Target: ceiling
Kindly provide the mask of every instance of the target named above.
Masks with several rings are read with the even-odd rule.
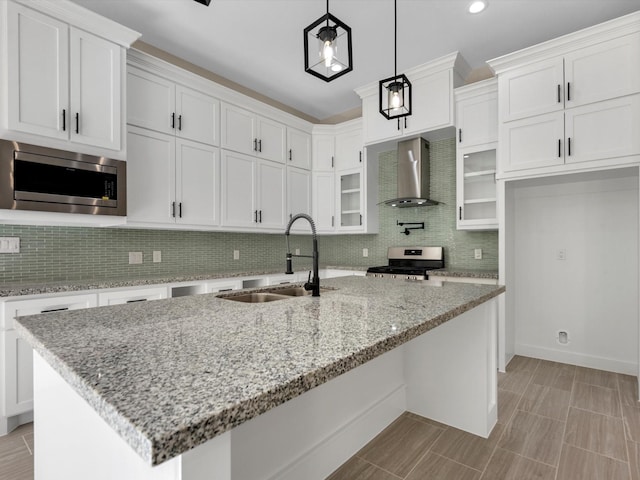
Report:
[[[360,100],[353,89],[393,75],[393,0],[334,0],[330,2],[330,12],[352,28],[354,71],[328,83],[304,72],[303,29],[327,12],[324,0],[212,0],[209,8],[192,0],[73,0],[74,2],[142,33],[143,41],[294,109],[320,121],[360,107]],[[488,0],[488,8],[476,16],[466,12],[471,0],[398,0],[398,70],[408,69],[458,50],[473,69],[485,67],[485,61],[640,9],[640,0]]]

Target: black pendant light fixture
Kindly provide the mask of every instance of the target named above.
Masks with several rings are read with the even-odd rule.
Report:
[[[333,80],[347,73],[353,69],[352,60],[352,51],[351,28],[334,16],[329,13],[329,0],[327,0],[327,13],[304,29],[305,71],[328,82]]]
[[[379,101],[380,113],[389,120],[404,117],[411,115],[411,84],[405,74],[397,75],[397,0],[394,0],[394,76],[380,81],[379,84]]]

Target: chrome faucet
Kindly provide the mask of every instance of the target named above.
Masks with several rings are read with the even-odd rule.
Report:
[[[320,296],[320,286],[319,271],[318,252],[317,237],[315,224],[312,218],[306,214],[296,214],[290,219],[285,231],[285,234],[287,243],[286,266],[286,274],[293,274],[292,265],[292,258],[295,257],[313,258],[313,279],[311,279],[311,271],[309,274],[309,278],[303,288],[308,291],[312,291],[312,296],[316,297]],[[313,243],[313,255],[297,255],[291,254],[289,243],[290,230],[293,223],[300,218],[304,218],[311,224]]]

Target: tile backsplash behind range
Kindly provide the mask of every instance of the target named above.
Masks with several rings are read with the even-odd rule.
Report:
[[[187,274],[240,271],[284,270],[286,246],[284,234],[261,234],[103,228],[0,225],[0,237],[21,237],[19,254],[0,254],[0,283],[29,282],[180,275]],[[455,139],[431,142],[431,196],[444,204],[431,207],[403,209],[380,207],[380,229],[377,235],[339,235],[320,237],[319,244],[321,264],[367,266],[386,264],[386,248],[390,245],[444,245],[448,268],[497,269],[497,232],[468,232],[456,230],[455,167]],[[381,154],[379,196],[380,201],[396,195],[396,160],[394,151]],[[425,230],[417,230],[406,236],[396,224],[396,220],[425,222]],[[311,250],[310,238],[303,236],[291,236],[291,246],[305,253]],[[143,264],[128,265],[128,252],[143,252]],[[309,269],[309,262],[296,258],[293,270]],[[162,263],[152,263],[153,250],[162,251]],[[483,248],[483,260],[473,260],[474,248]],[[233,250],[240,250],[240,260],[233,260]],[[362,248],[369,248],[369,257],[362,257]]]

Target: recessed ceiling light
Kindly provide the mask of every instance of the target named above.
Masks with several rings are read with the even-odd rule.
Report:
[[[479,13],[485,9],[487,5],[486,1],[479,0],[471,3],[468,9],[470,13],[474,14]]]

